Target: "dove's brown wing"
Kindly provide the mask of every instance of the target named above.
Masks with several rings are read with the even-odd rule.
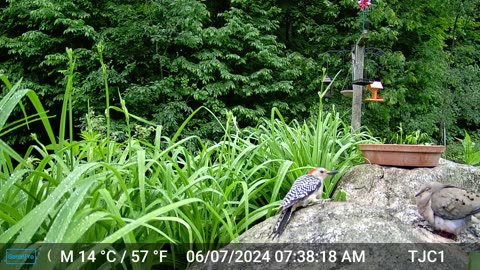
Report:
[[[436,215],[443,218],[452,220],[455,219],[461,219],[474,214],[480,213],[480,197],[479,195],[465,190],[461,188],[449,186],[437,191],[432,195],[431,200],[431,206],[435,214]]]

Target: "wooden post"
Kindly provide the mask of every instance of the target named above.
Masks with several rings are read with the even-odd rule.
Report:
[[[368,39],[368,31],[364,29],[361,35],[355,46],[352,50],[353,79],[354,81],[363,78],[364,63],[365,45]],[[363,85],[357,85],[353,84],[352,114],[351,125],[354,132],[361,126],[361,119],[362,97]]]

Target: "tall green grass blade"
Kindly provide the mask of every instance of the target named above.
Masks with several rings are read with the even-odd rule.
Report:
[[[179,207],[197,202],[201,202],[201,200],[194,198],[190,198],[160,208],[146,214],[138,219],[134,220],[118,230],[106,237],[101,243],[112,243],[123,237],[127,234],[131,232],[135,229],[155,219],[159,216],[163,214],[168,212],[177,210]]]
[[[29,172],[30,171],[26,169],[22,169],[14,172],[8,179],[8,180],[2,183],[0,191],[0,200],[1,202],[8,201],[7,194],[14,188],[13,186],[18,182],[22,180],[23,180],[25,174]],[[4,242],[0,241],[0,243],[7,243],[5,242]],[[2,239],[0,236],[0,240]]]
[[[145,209],[146,205],[146,201],[145,180],[145,175],[146,171],[145,168],[145,152],[144,150],[140,150],[138,151],[137,152],[137,175],[139,188],[140,196],[141,209]]]
[[[75,219],[70,223],[68,228],[61,242],[68,243],[75,243],[79,241],[89,229],[99,222],[99,221],[107,219],[111,215],[107,212],[101,211],[97,211],[84,216],[81,216]]]
[[[68,48],[66,49],[69,62],[69,73],[67,78],[67,82],[66,89],[64,96],[64,102],[62,107],[62,111],[60,123],[60,140],[64,140],[64,134],[61,133],[65,131],[65,122],[66,124],[65,112],[68,111],[68,119],[69,137],[69,141],[73,143],[73,111],[72,104],[73,84],[74,70],[75,66],[76,58],[73,57],[73,53],[72,49]],[[70,158],[70,170],[72,170],[74,165],[73,162],[73,155],[71,152],[69,156]],[[63,142],[60,142],[60,145],[63,145]]]
[[[27,95],[31,102],[33,106],[34,106],[42,121],[43,126],[53,148],[55,149],[57,148],[57,144],[53,130],[48,119],[49,119],[46,112],[43,107],[43,106],[38,97],[33,91],[29,90],[27,93]]]
[[[25,89],[21,90],[18,89],[21,83],[21,80],[14,85],[0,101],[0,111],[2,112],[0,115],[0,131],[4,126],[8,118],[13,110],[21,100],[30,90]]]
[[[0,78],[4,83],[6,85],[6,89],[11,90],[12,88],[12,86],[10,82],[7,77],[3,74],[0,74]],[[24,119],[27,119],[28,115],[27,114],[24,106],[21,100],[19,103],[19,105],[24,116]],[[26,121],[27,122],[23,124],[26,125],[28,129],[29,127],[28,123],[30,122]],[[0,130],[2,130],[2,126],[0,124]],[[18,81],[21,82],[21,81],[22,80]],[[2,111],[1,109],[0,111]]]
[[[4,153],[10,157],[11,157],[24,166],[27,166],[27,164],[23,157],[21,156],[12,148],[2,140],[0,138],[0,153]],[[10,171],[12,171],[11,169]]]
[[[91,186],[95,183],[94,179],[103,176],[100,174],[93,177],[86,178],[81,180],[81,184],[74,188],[74,192],[71,193],[69,198],[63,204],[60,210],[57,214],[53,223],[50,227],[48,232],[45,237],[44,241],[48,243],[59,243],[64,242],[65,234],[74,234],[79,232],[68,231],[74,215],[82,202],[86,194],[89,190]]]
[[[283,183],[286,179],[286,175],[288,171],[294,162],[290,160],[284,160],[281,164],[279,169],[275,180],[275,184],[271,195],[270,202],[274,202],[277,198],[280,189]]]
[[[57,204],[63,196],[73,188],[76,182],[86,171],[99,165],[96,163],[89,163],[78,167],[68,175],[52,193],[40,204],[34,209],[23,217],[21,220],[11,227],[2,235],[0,235],[0,243],[5,243],[10,242],[14,236],[18,234],[13,242],[20,243],[28,243],[46,218],[49,213],[53,210],[52,206]],[[0,193],[0,200],[3,199],[1,191]],[[35,220],[35,223],[30,221]],[[19,179],[13,179],[14,181]]]
[[[6,75],[2,74],[0,74],[0,78],[6,86],[6,89],[10,90],[12,87],[12,86]]]

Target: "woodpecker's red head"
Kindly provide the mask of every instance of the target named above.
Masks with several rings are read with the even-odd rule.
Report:
[[[327,169],[323,168],[313,168],[315,169],[311,169],[308,173],[310,175],[312,175],[321,179],[323,179],[327,177],[329,175],[333,175],[337,173],[339,171],[328,171]]]

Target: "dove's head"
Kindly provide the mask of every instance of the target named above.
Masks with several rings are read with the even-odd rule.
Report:
[[[416,197],[420,196],[424,193],[429,193],[431,194],[446,187],[448,187],[447,185],[437,182],[431,182],[423,185],[419,192],[415,195]]]
[[[416,200],[416,203],[418,207],[424,207],[428,204],[433,193],[434,193],[448,186],[446,185],[441,183],[435,182],[429,182],[431,183],[424,184],[415,196]]]

